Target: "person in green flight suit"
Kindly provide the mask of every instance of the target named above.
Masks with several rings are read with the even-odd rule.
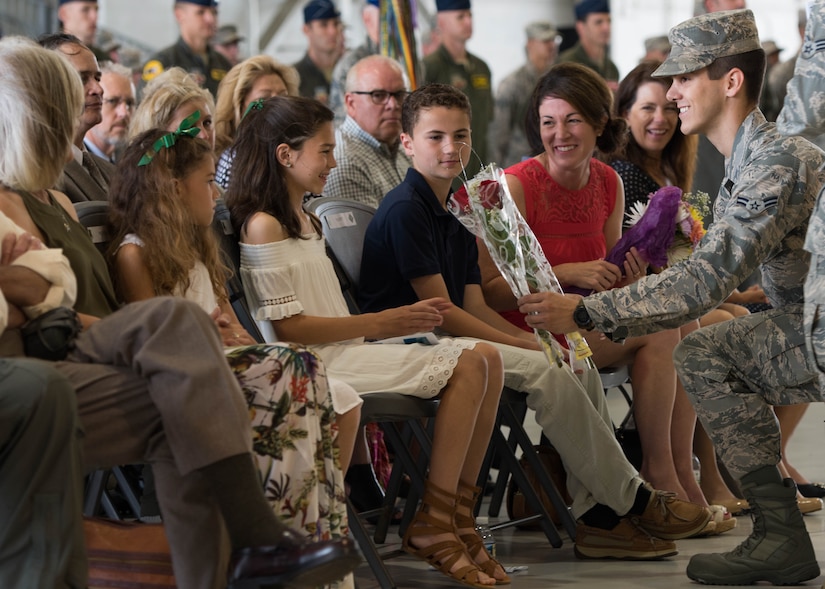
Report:
[[[609,46],[611,34],[611,25],[610,8],[608,0],[578,0],[574,6],[576,22],[575,27],[579,40],[574,46],[566,50],[559,55],[558,62],[575,62],[586,66],[595,71],[604,78],[611,90],[615,91],[618,87],[619,74],[616,64],[609,58]]]
[[[142,78],[144,83],[153,79],[170,67],[178,66],[192,74],[199,83],[216,96],[219,83],[231,67],[228,60],[210,45],[210,40],[216,32],[218,0],[179,0],[175,2],[174,13],[179,26],[180,36],[176,43],[156,53],[144,64]]]
[[[494,108],[490,68],[483,60],[467,51],[466,45],[472,34],[472,17],[470,0],[436,0],[438,29],[441,35],[441,42],[436,50],[423,59],[424,83],[441,83],[451,85],[462,91],[469,99],[472,111],[472,146],[479,158],[470,158],[466,171],[468,179],[477,173],[481,166],[489,163],[488,148],[488,129],[493,116]]]

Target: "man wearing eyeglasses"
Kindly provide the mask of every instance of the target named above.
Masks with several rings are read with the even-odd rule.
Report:
[[[336,131],[336,144],[334,154],[337,166],[331,170],[324,191],[325,196],[351,199],[377,208],[383,196],[402,181],[411,163],[409,157],[399,148],[401,128],[401,106],[408,93],[403,70],[395,60],[384,56],[372,55],[359,60],[349,71],[346,80],[344,101],[347,115],[346,119]]]
[[[114,164],[119,149],[126,144],[127,134],[132,115],[135,109],[135,88],[132,81],[131,70],[121,65],[105,61],[101,67],[101,76],[100,85],[103,90],[102,121],[85,133],[84,145],[91,153]]]

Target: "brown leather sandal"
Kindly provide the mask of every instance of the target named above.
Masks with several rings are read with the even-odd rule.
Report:
[[[506,585],[511,583],[510,577],[505,573],[502,579],[495,577],[495,572],[498,567],[505,572],[504,566],[488,553],[489,558],[481,563],[476,562],[476,557],[482,550],[486,552],[482,537],[475,531],[471,533],[466,533],[459,536],[461,541],[465,544],[468,552],[478,567],[489,576],[495,579],[497,585]],[[459,504],[469,508],[472,514],[481,491],[480,487],[471,486],[459,481]],[[470,528],[475,530],[476,523],[473,517],[456,513],[455,520],[457,528]]]
[[[475,565],[468,565],[453,571],[449,569],[464,556],[472,561],[465,547],[461,542],[449,540],[435,543],[421,548],[414,546],[411,541],[415,536],[428,536],[457,532],[452,521],[455,515],[456,503],[459,497],[427,481],[422,505],[407,529],[402,541],[402,550],[429,563],[433,567],[459,583],[480,589],[489,589],[495,585],[479,583],[480,568]],[[431,506],[448,513],[449,521],[444,521],[430,514],[426,509]]]

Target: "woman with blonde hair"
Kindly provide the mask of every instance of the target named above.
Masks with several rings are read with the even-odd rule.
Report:
[[[220,157],[216,173],[216,182],[224,188],[228,187],[231,170],[232,152],[228,149],[234,140],[239,125],[250,104],[255,101],[276,96],[299,96],[300,77],[294,67],[286,65],[267,55],[257,55],[249,58],[233,67],[221,82],[217,94],[217,107],[215,116],[216,152]]]
[[[132,118],[129,131],[130,141],[142,133],[155,128],[160,128],[170,132],[175,131],[183,121],[198,110],[201,114],[195,125],[201,129],[199,138],[206,140],[214,150],[215,144],[215,134],[213,124],[213,117],[215,110],[215,102],[210,93],[199,85],[193,76],[181,68],[172,67],[150,81],[144,89],[141,101]]]
[[[240,62],[230,70],[220,84],[217,95],[217,104],[215,114],[216,150],[220,154],[233,142],[238,126],[249,104],[257,99],[288,95],[298,96],[299,74],[294,68],[266,55],[257,55]]]

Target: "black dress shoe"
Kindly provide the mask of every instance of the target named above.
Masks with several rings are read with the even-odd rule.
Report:
[[[243,548],[232,553],[227,581],[233,589],[242,589],[267,585],[297,587],[315,587],[339,580],[354,569],[362,561],[354,542],[348,538],[327,541],[304,543],[299,546],[266,546]]]
[[[803,484],[797,484],[797,489],[802,496],[809,498],[825,498],[825,485],[821,483],[807,483]]]

